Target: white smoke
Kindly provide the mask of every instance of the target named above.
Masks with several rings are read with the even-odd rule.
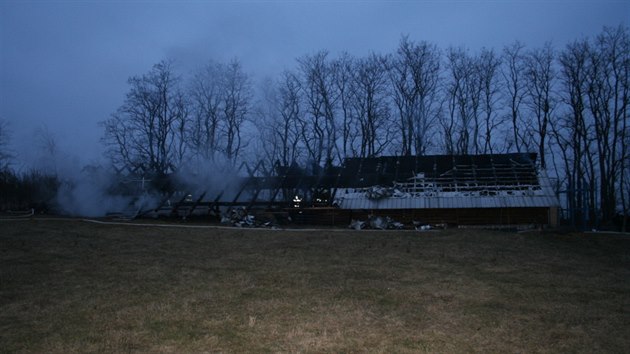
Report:
[[[237,182],[238,177],[233,164],[229,161],[223,159],[217,158],[210,160],[199,157],[193,159],[188,163],[181,167],[176,174],[175,178],[178,184],[188,188],[187,192],[191,193],[194,200],[206,192],[204,200],[212,200],[222,193],[221,200],[231,200],[235,195],[239,186]]]
[[[58,144],[55,136],[45,125],[34,132],[36,143],[33,149],[24,152],[22,158],[26,161],[30,161],[31,168],[44,174],[58,177],[59,185],[52,210],[65,215],[91,217],[105,216],[109,212],[122,212],[131,205],[134,199],[130,196],[124,196],[116,192],[114,187],[120,179],[112,172],[115,170],[102,161],[95,161],[88,165],[75,153],[68,153],[65,147]]]
[[[104,216],[108,213],[113,212],[120,212],[128,208],[133,199],[129,196],[115,195],[111,193],[112,185],[115,181],[114,177],[101,168],[89,169],[84,168],[80,170],[66,171],[61,179],[61,184],[58,190],[56,201],[61,213],[74,216],[95,217]]]
[[[163,195],[158,191],[151,192],[152,181],[116,174],[114,168],[102,160],[87,164],[74,154],[68,153],[58,145],[55,136],[46,128],[35,134],[40,136],[39,149],[33,149],[31,159],[34,169],[46,174],[56,176],[60,183],[52,209],[59,213],[72,216],[93,217],[105,216],[109,213],[121,213],[132,215],[158,208],[168,195]],[[171,198],[170,203],[176,202],[189,194],[195,200],[205,193],[203,201],[212,201],[220,195],[220,201],[232,201],[240,187],[240,178],[248,175],[245,167],[238,174],[237,167],[232,162],[220,157],[209,159],[198,157],[191,160],[183,166],[172,176],[176,192]],[[239,199],[248,198],[244,191]]]

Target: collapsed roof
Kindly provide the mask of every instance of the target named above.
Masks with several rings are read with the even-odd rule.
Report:
[[[257,189],[295,190],[302,189],[327,189],[331,191],[330,202],[344,209],[406,209],[429,208],[492,208],[515,207],[543,207],[558,206],[558,201],[546,177],[536,169],[536,153],[513,153],[509,154],[402,156],[386,156],[371,158],[346,158],[340,167],[329,166],[325,168],[315,169],[310,173],[295,167],[277,168],[278,176],[251,178],[248,183],[250,188]]]
[[[420,175],[441,185],[449,185],[456,189],[472,184],[485,185],[516,185],[523,184],[534,185],[538,183],[535,164],[536,154],[488,154],[486,155],[439,155],[417,156],[387,156],[372,158],[349,158],[344,161],[343,170],[340,180],[340,187],[367,187],[377,185],[390,185],[395,182],[405,182]]]
[[[449,208],[495,208],[518,207],[546,207],[557,206],[558,202],[547,177],[539,173],[536,167],[536,154],[494,154],[490,155],[443,155],[408,157],[384,157],[367,160],[347,159],[346,166],[354,166],[360,172],[356,175],[357,181],[352,183],[349,175],[345,187],[337,193],[337,204],[343,209],[426,209]],[[388,186],[386,189],[373,186]]]

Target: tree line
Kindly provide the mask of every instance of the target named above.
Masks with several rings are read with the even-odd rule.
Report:
[[[576,40],[557,50],[549,43],[537,48],[529,48],[519,42],[512,42],[499,50],[484,48],[474,52],[462,47],[439,48],[430,42],[413,40],[403,35],[395,52],[358,57],[345,53],[335,55],[320,51],[297,58],[295,67],[254,85],[253,79],[236,59],[226,63],[211,62],[190,75],[179,75],[172,61],[164,60],[153,66],[149,72],[129,79],[129,89],[121,106],[101,124],[108,157],[118,172],[148,176],[162,176],[194,166],[234,166],[244,161],[263,161],[269,174],[275,166],[322,166],[340,163],[346,157],[370,157],[382,155],[473,154],[516,152],[537,152],[541,169],[551,175],[568,206],[572,220],[589,220],[594,226],[609,223],[619,214],[628,215],[630,198],[629,118],[630,86],[630,37],[628,28],[621,27],[605,28],[596,36]]]
[[[426,41],[414,41],[403,35],[395,52],[356,57],[346,53],[334,56],[324,50],[298,58],[296,67],[264,81],[258,91],[237,59],[227,63],[211,62],[186,80],[176,74],[171,61],[161,61],[148,74],[129,78],[130,89],[123,104],[103,125],[109,158],[118,168],[141,173],[166,174],[191,161],[220,161],[265,160],[268,166],[298,164],[319,166],[338,163],[346,157],[371,157],[384,154],[403,155],[421,155],[429,153],[476,154],[511,152],[537,152],[540,166],[558,179],[558,190],[565,191],[573,218],[610,221],[620,209],[627,215],[630,189],[628,150],[630,135],[628,124],[630,42],[628,28],[605,28],[595,37],[576,40],[557,51],[549,42],[539,48],[529,48],[516,41],[499,50],[484,48],[475,52],[457,46],[443,50]]]

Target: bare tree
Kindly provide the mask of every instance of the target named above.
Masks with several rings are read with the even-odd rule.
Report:
[[[503,122],[497,116],[496,107],[497,101],[501,87],[498,75],[501,62],[493,50],[483,48],[477,60],[477,67],[480,83],[482,97],[481,102],[483,114],[483,128],[484,130],[483,145],[480,152],[485,153],[493,153],[494,142],[492,140],[497,127]]]
[[[398,113],[401,139],[401,154],[406,155],[416,154],[420,155],[425,154],[430,145],[429,138],[432,134],[432,130],[440,109],[438,96],[440,81],[440,52],[436,46],[427,42],[414,43],[404,36],[401,40],[396,54],[390,62],[389,70],[392,87],[393,100]]]
[[[509,108],[509,118],[511,122],[512,140],[517,152],[521,152],[522,138],[520,134],[521,114],[521,105],[525,96],[524,59],[524,55],[522,52],[524,48],[523,44],[517,41],[503,49],[503,70],[501,71],[504,82],[503,97]]]
[[[222,106],[225,123],[223,131],[223,136],[225,140],[224,151],[226,158],[231,161],[235,161],[239,156],[243,147],[242,133],[242,129],[247,117],[252,97],[252,92],[251,83],[248,75],[244,72],[240,63],[238,60],[233,60],[226,66],[223,78],[223,87]]]
[[[334,60],[332,64],[334,71],[334,81],[339,97],[338,99],[341,118],[339,124],[341,132],[340,143],[340,147],[338,150],[338,160],[341,161],[346,157],[355,157],[359,155],[356,141],[360,133],[356,123],[357,118],[354,108],[353,101],[355,89],[356,60],[347,53],[343,53],[340,57]]]
[[[36,138],[38,147],[47,157],[57,155],[59,151],[58,148],[57,140],[54,135],[50,130],[45,124],[38,127],[35,131]]]
[[[0,119],[0,171],[4,170],[8,168],[13,157],[13,155],[10,150],[10,135],[11,135],[8,122],[4,119]]]
[[[207,160],[214,161],[218,153],[233,163],[239,157],[244,147],[242,130],[250,110],[253,93],[251,81],[249,77],[243,70],[239,61],[235,59],[226,64],[211,61],[193,76],[189,91],[193,117],[188,129],[188,138],[189,144],[195,154]]]
[[[310,160],[317,165],[332,162],[336,154],[337,144],[337,123],[335,119],[335,108],[339,96],[336,87],[333,72],[333,67],[327,58],[328,54],[325,50],[312,55],[303,57],[298,60],[300,68],[301,78],[306,107],[308,125],[304,125],[303,136]]]
[[[542,48],[533,50],[528,53],[525,60],[525,70],[528,104],[531,113],[535,120],[532,125],[532,132],[538,151],[541,168],[546,168],[546,148],[549,123],[556,105],[556,99],[553,92],[556,79],[556,73],[554,69],[554,50],[550,43],[546,43]]]
[[[280,80],[274,83],[270,80],[264,85],[262,101],[258,104],[256,125],[260,134],[260,149],[264,154],[270,165],[279,164],[283,166],[289,166],[300,159],[302,147],[301,123],[301,90],[299,80],[293,72],[285,71]]]
[[[122,106],[113,114],[111,118],[101,123],[105,129],[104,141],[107,147],[107,153],[116,167],[130,171],[161,176],[176,170],[182,162],[183,152],[180,143],[182,128],[187,120],[184,98],[179,89],[179,78],[174,74],[171,61],[162,61],[152,67],[151,71],[145,75],[131,77],[128,82],[131,87]]]
[[[596,154],[592,153],[591,138],[589,137],[590,125],[587,115],[587,104],[588,100],[587,93],[588,58],[591,50],[587,40],[572,42],[557,56],[560,67],[559,75],[562,86],[562,100],[568,107],[568,113],[558,117],[558,122],[553,122],[554,136],[558,144],[563,150],[564,167],[566,172],[566,181],[569,192],[567,196],[573,222],[587,217],[581,213],[587,203],[590,207],[590,219],[594,219],[596,206],[595,191],[595,184],[591,182],[589,187],[588,200],[584,200],[583,193],[576,193],[577,189],[587,188],[584,186],[579,187],[583,181],[594,181]]]
[[[383,152],[389,143],[390,128],[389,125],[389,108],[387,104],[388,86],[388,78],[385,70],[386,66],[386,58],[379,55],[373,54],[365,59],[361,59],[357,62],[356,69],[355,82],[352,102],[357,115],[357,119],[360,127],[360,149],[359,156],[364,157],[372,157],[377,156]]]
[[[447,54],[448,66],[450,76],[446,85],[446,96],[449,113],[442,122],[446,144],[447,153],[466,154],[480,152],[480,121],[482,90],[482,83],[478,68],[478,59],[470,55],[463,49],[451,48]]]
[[[597,37],[593,45],[589,59],[588,86],[589,109],[593,119],[595,144],[597,148],[601,207],[601,215],[604,222],[610,222],[615,214],[617,207],[617,188],[622,188],[622,203],[626,213],[628,209],[623,190],[625,174],[624,167],[627,163],[628,154],[625,136],[628,132],[630,93],[629,77],[630,73],[630,41],[628,30],[622,26],[617,28],[605,28],[602,34]]]
[[[56,137],[50,130],[46,124],[44,124],[35,129],[35,138],[38,150],[38,168],[42,170],[41,172],[49,175],[56,176],[59,174],[60,153]]]
[[[279,88],[280,104],[280,115],[282,118],[281,132],[282,150],[282,161],[286,166],[298,160],[301,154],[300,137],[300,120],[302,107],[302,103],[300,98],[301,90],[299,81],[295,74],[290,72],[286,72],[283,81]]]
[[[204,159],[214,160],[216,154],[219,150],[219,138],[220,124],[222,123],[221,114],[221,109],[223,90],[222,83],[223,65],[215,62],[209,62],[192,77],[189,93],[192,112],[192,118],[188,134],[188,142],[194,153]]]

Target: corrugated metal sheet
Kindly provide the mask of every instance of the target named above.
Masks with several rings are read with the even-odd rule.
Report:
[[[542,207],[555,207],[559,206],[559,202],[554,192],[548,177],[544,173],[540,173],[538,177],[540,184],[540,189],[528,191],[514,195],[502,195],[502,194],[491,196],[468,195],[428,196],[393,197],[381,199],[377,201],[368,199],[361,193],[340,193],[338,201],[339,207],[345,209],[444,209],[467,208],[519,208]]]
[[[507,197],[503,196],[489,197],[421,197],[399,198],[387,198],[377,201],[372,200],[365,198],[344,198],[339,201],[340,208],[347,209],[431,209],[454,208],[509,208],[532,207],[552,207],[557,206],[557,199],[553,196],[535,195],[537,196],[516,196]]]

